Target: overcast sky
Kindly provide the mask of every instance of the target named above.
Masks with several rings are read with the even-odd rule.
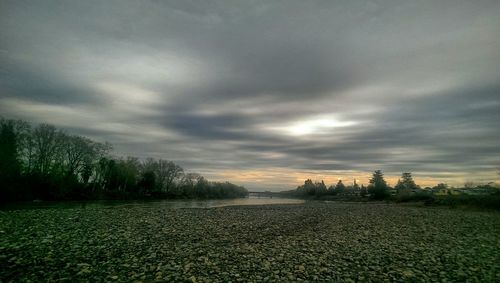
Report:
[[[50,123],[73,133],[113,143],[116,154],[168,159],[215,180],[229,180],[252,189],[292,189],[308,177],[329,183],[356,178],[366,184],[371,171],[381,169],[391,181],[404,170],[413,172],[418,184],[444,182],[458,185],[466,181],[485,182],[499,180],[500,162],[500,1],[435,1],[186,1],[10,1],[0,0],[0,115],[9,118],[20,118],[35,123]]]

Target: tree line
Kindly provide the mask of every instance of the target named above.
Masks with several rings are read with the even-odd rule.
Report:
[[[306,180],[303,185],[298,186],[295,190],[291,191],[292,195],[299,196],[319,197],[328,196],[345,196],[354,195],[378,200],[387,199],[395,195],[396,200],[421,200],[429,199],[434,192],[444,191],[451,192],[450,188],[447,184],[441,183],[433,187],[427,187],[423,189],[414,182],[411,172],[403,172],[397,183],[394,187],[390,187],[384,179],[384,175],[381,170],[375,170],[369,181],[369,185],[365,187],[364,185],[359,186],[355,180],[353,185],[347,186],[343,184],[342,180],[339,180],[336,185],[332,185],[327,188],[324,182],[314,182],[310,179]],[[492,195],[498,195],[500,190],[489,182],[487,185],[478,185],[474,187],[466,184],[465,188],[471,189],[476,191],[485,190]]]
[[[381,171],[377,169],[373,174],[372,178],[370,180],[370,184],[366,187],[363,185],[359,186],[355,180],[352,186],[346,186],[341,179],[334,185],[327,187],[323,181],[319,182],[314,182],[310,179],[305,180],[304,184],[297,187],[298,188],[291,193],[298,196],[315,196],[313,197],[344,195],[347,193],[353,193],[363,197],[368,196],[374,199],[383,199],[389,197],[389,187],[386,182]],[[408,185],[407,181],[403,180],[402,185]],[[411,180],[411,173],[410,178]]]
[[[34,127],[25,121],[0,118],[0,197],[1,201],[25,200],[112,199],[145,198],[226,198],[243,197],[247,195],[247,189],[228,182],[210,182],[199,174],[185,172],[183,168],[171,161],[151,158],[143,160],[133,157],[119,158],[111,154],[112,146],[108,143],[101,143],[82,136],[69,134],[51,125],[41,124]]]

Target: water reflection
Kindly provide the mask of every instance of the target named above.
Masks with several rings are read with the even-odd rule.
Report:
[[[6,210],[17,209],[48,208],[93,208],[134,207],[161,207],[177,209],[182,208],[209,208],[231,206],[262,205],[281,204],[299,204],[304,203],[304,200],[284,198],[279,198],[275,197],[271,198],[267,197],[259,197],[251,196],[246,198],[215,200],[166,200],[144,201],[99,201],[77,202],[39,202],[16,204],[7,205],[1,209],[8,209]]]

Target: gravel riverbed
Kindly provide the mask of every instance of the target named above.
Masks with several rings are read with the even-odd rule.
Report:
[[[309,202],[299,205],[243,206],[202,209],[170,209],[162,207],[127,207],[48,209],[31,209],[0,211],[0,282],[20,282],[77,281],[98,282],[105,281],[128,282],[202,282],[329,281],[353,282],[362,281],[451,281],[500,282],[500,213],[417,207],[378,203],[333,203]]]

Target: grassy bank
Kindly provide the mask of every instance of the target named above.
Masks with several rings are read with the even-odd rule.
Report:
[[[499,280],[498,228],[500,224],[500,215],[496,212],[480,212],[434,208],[420,208],[381,203],[329,203],[313,202],[305,205],[231,207],[208,209],[167,209],[159,207],[21,210],[5,211],[0,214],[0,279],[5,282],[12,280],[35,282],[57,280],[69,282],[80,281],[187,281],[206,282],[249,281],[342,280],[405,281],[434,279],[438,280],[494,282]]]

